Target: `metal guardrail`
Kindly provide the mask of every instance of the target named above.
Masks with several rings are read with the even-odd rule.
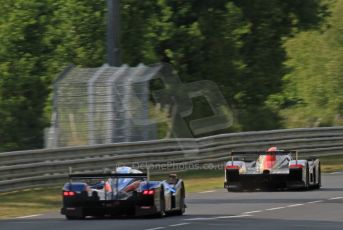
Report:
[[[242,150],[265,149],[271,146],[276,146],[286,149],[295,149],[299,151],[299,156],[304,157],[312,155],[321,156],[339,155],[343,153],[343,127],[332,127],[328,128],[314,128],[281,130],[250,132],[226,134],[194,139],[190,138],[184,139],[174,139],[100,145],[23,151],[0,153],[0,192],[10,191],[41,186],[47,186],[65,181],[69,167],[78,172],[100,171],[106,168],[112,168],[116,165],[130,165],[143,168],[147,165],[166,165],[163,169],[157,167],[152,171],[157,172],[187,168],[201,167],[210,165],[220,167],[230,158],[229,153],[236,150]]]
[[[104,157],[112,155],[122,155],[138,153],[164,152],[171,151],[176,151],[184,149],[194,149],[198,146],[194,139],[168,139],[166,140],[142,141],[143,142],[125,143],[109,144],[88,146],[72,147],[66,147],[54,149],[44,149],[23,151],[19,151],[0,153],[0,167],[2,166],[20,164],[61,160],[76,159],[85,158]]]

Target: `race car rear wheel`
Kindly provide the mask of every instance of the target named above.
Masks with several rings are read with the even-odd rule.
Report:
[[[245,189],[249,190],[249,188],[248,187],[244,187],[241,185],[233,187],[228,187],[227,190],[229,192],[240,192],[245,190]]]
[[[182,182],[181,192],[179,204],[180,206],[180,210],[175,211],[175,214],[178,215],[183,215],[183,214],[185,211],[185,190],[184,185]]]
[[[309,165],[310,164],[306,163],[306,175],[305,188],[306,190],[310,188],[309,179],[310,175],[309,174]]]
[[[71,216],[67,215],[65,216],[67,220],[80,220],[85,219],[85,216]]]
[[[321,187],[321,167],[320,162],[317,167],[318,167],[318,176],[317,174],[318,178],[318,182],[315,186],[315,187],[313,188],[318,189]]]
[[[165,200],[163,187],[160,192],[160,210],[153,216],[160,218],[164,216],[165,214]]]

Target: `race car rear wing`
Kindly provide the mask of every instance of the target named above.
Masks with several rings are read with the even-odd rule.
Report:
[[[93,179],[112,178],[140,178],[145,179],[148,177],[146,173],[107,173],[98,173],[94,174],[88,173],[90,174],[70,174],[68,175],[70,179]]]
[[[82,179],[87,181],[90,180],[100,180],[108,181],[109,179],[130,178],[135,178],[139,180],[142,180],[147,181],[147,185],[149,183],[149,179],[147,174],[145,173],[83,173],[73,174],[71,173],[68,175],[69,179],[69,187],[71,187],[73,183],[72,180],[75,179]],[[119,184],[118,180],[115,180],[113,188],[112,186],[108,189],[108,193],[104,193],[104,199],[107,200],[119,200]],[[104,185],[106,188],[106,183],[100,185],[100,189],[104,189]],[[92,185],[96,187],[97,183]]]
[[[232,158],[232,162],[235,159],[237,159],[245,161],[251,161],[256,160],[257,157],[261,155],[270,154],[280,155],[295,154],[297,160],[298,156],[297,151],[293,150],[279,150],[277,151],[238,151],[236,152],[234,151],[229,154]]]
[[[271,154],[283,155],[291,153],[292,154],[296,153],[298,151],[292,150],[279,150],[277,151],[267,151],[269,152],[265,151],[236,151],[238,152],[234,151],[229,154],[232,155],[252,155],[256,156],[257,155],[269,154],[273,153]]]

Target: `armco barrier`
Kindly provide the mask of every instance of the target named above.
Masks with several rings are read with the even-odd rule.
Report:
[[[236,150],[245,150],[265,149],[271,146],[277,146],[284,149],[298,150],[300,158],[312,155],[321,156],[339,155],[343,153],[343,127],[331,127],[327,128],[312,128],[281,130],[264,131],[224,134],[200,138],[174,139],[160,140],[130,143],[125,143],[101,145],[23,151],[0,153],[0,192],[51,185],[61,183],[65,180],[70,166],[76,172],[99,172],[106,168],[112,168],[116,165],[129,165],[142,167],[146,164],[152,164],[156,165],[169,163],[169,166],[162,169],[153,169],[153,173],[164,171],[182,169],[209,164],[221,165],[230,158],[229,153]]]

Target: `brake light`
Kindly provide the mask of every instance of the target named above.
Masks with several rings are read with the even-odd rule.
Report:
[[[236,165],[228,165],[227,164],[226,169],[240,169],[240,167]]]
[[[143,195],[154,195],[155,194],[155,190],[144,190],[143,193]]]
[[[75,194],[75,192],[71,191],[64,191],[63,194],[65,196],[74,196]]]
[[[292,164],[294,165],[290,165],[289,168],[296,168],[300,169],[304,167],[303,165],[299,164]]]

